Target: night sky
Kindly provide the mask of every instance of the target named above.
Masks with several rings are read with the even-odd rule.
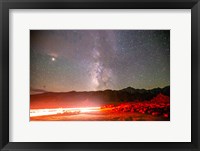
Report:
[[[79,91],[92,91],[110,89],[118,90],[128,87],[150,89],[160,87],[164,87],[170,84],[170,30],[30,30],[30,82],[31,92],[35,91],[42,92],[49,91],[56,92]]]

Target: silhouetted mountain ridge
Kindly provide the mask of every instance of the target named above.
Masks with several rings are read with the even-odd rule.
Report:
[[[155,88],[150,90],[142,89],[137,89],[130,87],[125,88],[121,90],[109,90],[109,89],[102,91],[92,91],[78,92],[74,91],[66,92],[47,92],[40,94],[31,95],[30,99],[31,101],[31,108],[48,108],[59,107],[80,106],[97,106],[106,104],[111,103],[115,104],[123,102],[127,102],[139,100],[139,101],[150,100],[159,94],[164,94],[162,95],[170,96],[170,86],[167,86],[163,88]]]

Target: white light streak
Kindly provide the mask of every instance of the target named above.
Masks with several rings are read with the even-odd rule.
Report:
[[[46,109],[31,109],[30,112],[30,117],[40,116],[51,115],[59,114],[68,113],[84,113],[91,112],[100,111],[100,107],[84,107],[80,108],[62,108]]]

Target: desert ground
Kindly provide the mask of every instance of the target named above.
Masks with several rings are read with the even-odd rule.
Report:
[[[170,104],[169,97],[160,94],[150,101],[138,101],[121,103],[117,105],[109,104],[99,107],[91,107],[69,108],[64,108],[44,109],[32,109],[30,112],[30,121],[169,121],[170,119]]]

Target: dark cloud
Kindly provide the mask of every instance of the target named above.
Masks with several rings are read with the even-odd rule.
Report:
[[[30,88],[30,94],[39,94],[44,93],[49,91],[47,91],[42,89]]]

